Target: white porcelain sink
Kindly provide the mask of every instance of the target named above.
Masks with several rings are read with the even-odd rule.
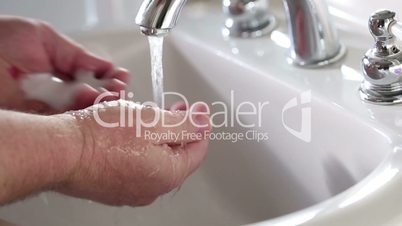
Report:
[[[340,26],[341,39],[348,46],[348,55],[342,62],[322,69],[309,70],[292,67],[286,63],[286,31],[281,8],[274,3],[274,11],[279,18],[280,26],[270,37],[244,40],[223,40],[220,29],[222,18],[219,5],[211,3],[197,3],[187,6],[179,25],[166,42],[164,60],[166,80],[166,91],[180,92],[192,101],[205,101],[209,103],[220,101],[230,103],[234,92],[233,106],[237,106],[240,102],[249,101],[255,104],[269,102],[263,113],[261,127],[245,129],[238,125],[233,127],[214,130],[219,131],[244,133],[250,130],[269,134],[269,140],[261,142],[249,141],[230,142],[212,141],[208,157],[199,171],[194,175],[177,191],[162,198],[149,207],[141,208],[118,208],[105,206],[56,194],[44,194],[0,209],[0,218],[23,225],[97,225],[102,226],[119,225],[238,225],[255,223],[268,225],[402,225],[402,179],[400,171],[402,165],[401,144],[402,106],[375,106],[361,102],[357,92],[361,79],[359,62],[366,49],[372,45],[370,36],[364,32],[365,28],[354,29]],[[100,55],[111,59],[119,65],[128,68],[135,76],[129,87],[134,93],[137,101],[151,100],[149,58],[149,52],[145,37],[139,35],[136,29],[131,28],[104,32],[89,32],[74,35],[75,39]],[[308,118],[311,110],[311,136],[298,137],[293,134],[299,130],[302,116]],[[306,103],[287,108],[295,98],[299,103],[302,95]],[[255,122],[259,117],[243,117],[244,121]]]

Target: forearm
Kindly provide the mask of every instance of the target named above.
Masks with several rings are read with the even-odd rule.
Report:
[[[37,192],[49,189],[63,182],[73,170],[80,158],[82,146],[82,136],[79,130],[74,123],[74,118],[67,116],[44,116],[27,114],[0,110],[0,204],[4,204],[31,194]]]

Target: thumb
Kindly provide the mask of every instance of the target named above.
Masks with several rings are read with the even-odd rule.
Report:
[[[189,112],[190,117],[184,118],[187,120],[181,126],[175,127],[171,130],[172,132],[179,133],[184,130],[200,132],[204,132],[201,137],[201,140],[182,139],[175,143],[180,143],[180,145],[171,145],[173,142],[169,142],[170,145],[160,146],[161,148],[168,149],[175,157],[171,159],[174,160],[173,164],[175,175],[174,174],[175,179],[172,187],[180,186],[188,176],[198,169],[205,158],[208,151],[208,146],[209,142],[206,135],[211,129],[211,125],[209,115],[209,110],[207,105],[201,102],[200,104],[194,105]],[[175,117],[169,119],[176,120],[182,118],[175,115],[179,112],[172,113]],[[185,110],[187,108],[182,105],[181,109]],[[158,131],[163,131],[163,128]]]
[[[182,177],[179,177],[178,185],[182,184],[186,178],[199,168],[206,156],[208,151],[208,147],[209,143],[207,139],[199,142],[190,143],[182,147],[180,146],[173,147],[172,150],[176,157],[176,172],[182,172],[177,175]]]

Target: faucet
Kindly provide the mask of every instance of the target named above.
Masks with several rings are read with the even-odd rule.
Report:
[[[345,55],[346,49],[343,44],[340,43],[337,32],[332,24],[326,0],[283,0],[285,8],[288,25],[288,31],[291,42],[289,61],[295,65],[309,67],[315,67],[324,66],[338,61]]]
[[[323,66],[337,61],[342,58],[346,51],[344,47],[339,41],[336,31],[331,23],[327,5],[325,0],[283,0],[285,6],[288,23],[289,34],[291,42],[289,57],[289,62],[295,65],[306,67],[314,67]],[[223,32],[226,35],[234,37],[259,37],[269,33],[275,28],[276,22],[275,18],[269,13],[268,8],[267,0],[223,0],[223,10],[225,17]],[[136,17],[136,22],[140,27],[143,34],[154,36],[161,36],[165,35],[174,28],[180,13],[187,0],[144,0]]]
[[[397,38],[402,36],[402,23],[398,23],[395,19],[396,13],[388,10],[381,10],[372,14],[369,19],[369,30],[375,41],[374,47],[368,50],[361,62],[364,78],[360,88],[360,95],[362,100],[376,104],[386,105],[402,103],[402,48],[397,42]]]
[[[144,0],[141,5],[138,13],[136,19],[136,24],[140,26],[140,29],[142,33],[148,36],[163,36],[168,34],[176,25],[179,16],[183,7],[188,0]]]

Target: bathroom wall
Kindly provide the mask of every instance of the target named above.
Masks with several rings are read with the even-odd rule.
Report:
[[[4,15],[5,14],[17,15],[45,20],[50,23],[60,31],[72,33],[90,29],[97,29],[99,30],[120,27],[125,27],[134,26],[135,17],[142,0],[0,0],[0,14]],[[191,1],[208,1],[206,0],[188,0]],[[208,0],[212,2],[217,0]]]
[[[134,20],[140,4],[141,0],[33,0],[0,0],[0,14],[4,15],[5,14],[18,15],[46,20],[59,30],[65,32],[75,32],[90,29],[105,29],[113,27],[129,26],[134,24]]]

